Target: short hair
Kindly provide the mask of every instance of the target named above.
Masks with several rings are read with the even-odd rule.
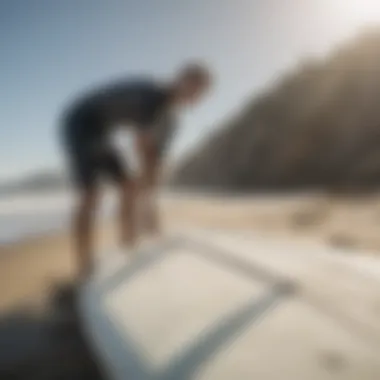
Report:
[[[201,84],[208,84],[212,81],[212,77],[211,73],[209,69],[206,65],[199,62],[192,62],[188,63],[181,68],[179,74],[179,79],[185,80],[189,80]]]

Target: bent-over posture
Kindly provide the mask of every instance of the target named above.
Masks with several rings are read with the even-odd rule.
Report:
[[[210,86],[210,75],[207,69],[198,64],[189,64],[184,67],[170,83],[159,83],[150,79],[129,79],[114,82],[89,92],[80,97],[65,111],[63,121],[63,141],[73,179],[79,194],[73,221],[76,256],[78,260],[79,276],[83,278],[91,272],[94,237],[94,214],[98,204],[99,180],[105,178],[113,182],[120,195],[120,231],[122,243],[132,246],[136,239],[136,230],[135,209],[137,197],[143,192],[152,201],[152,193],[158,181],[163,155],[172,136],[174,129],[172,114],[179,107],[193,103],[198,100]],[[131,176],[127,166],[112,143],[112,134],[117,125],[129,125],[134,132],[137,149],[141,166],[141,174],[137,181]],[[149,201],[149,207],[144,214],[146,228],[153,233],[159,231],[158,215],[154,203]]]

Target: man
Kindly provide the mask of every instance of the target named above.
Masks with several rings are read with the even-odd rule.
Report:
[[[179,107],[191,104],[199,100],[211,84],[210,74],[206,68],[196,63],[184,66],[171,83],[161,84],[149,79],[116,82],[90,92],[72,104],[64,114],[63,125],[64,146],[68,157],[72,175],[78,189],[79,197],[74,219],[75,246],[77,257],[80,277],[85,278],[92,270],[93,228],[94,219],[93,214],[98,203],[99,181],[100,177],[107,177],[117,186],[120,196],[120,230],[123,243],[132,246],[136,239],[135,207],[137,197],[142,193],[151,200],[151,194],[157,183],[162,162],[162,156],[172,134],[172,113]],[[111,137],[116,126],[121,124],[132,125],[141,167],[141,177],[136,181],[131,176],[126,166],[111,142]],[[158,218],[153,204],[149,201],[149,209],[145,210],[146,226],[151,233],[158,232],[159,227]]]

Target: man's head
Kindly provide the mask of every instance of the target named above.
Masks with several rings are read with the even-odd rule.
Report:
[[[212,77],[210,72],[207,67],[199,63],[190,63],[181,68],[175,79],[174,88],[175,86],[175,97],[177,102],[184,104],[191,104],[197,101],[208,91],[212,84]]]

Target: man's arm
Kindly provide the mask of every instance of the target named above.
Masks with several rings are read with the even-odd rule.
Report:
[[[171,142],[172,142],[176,129],[177,121],[174,114],[166,113],[157,122],[152,121],[151,123],[154,124],[154,128],[140,128],[136,130],[136,145],[139,161],[141,165],[142,176],[143,182],[150,187],[152,187],[158,184],[162,164],[166,161],[166,155]]]

